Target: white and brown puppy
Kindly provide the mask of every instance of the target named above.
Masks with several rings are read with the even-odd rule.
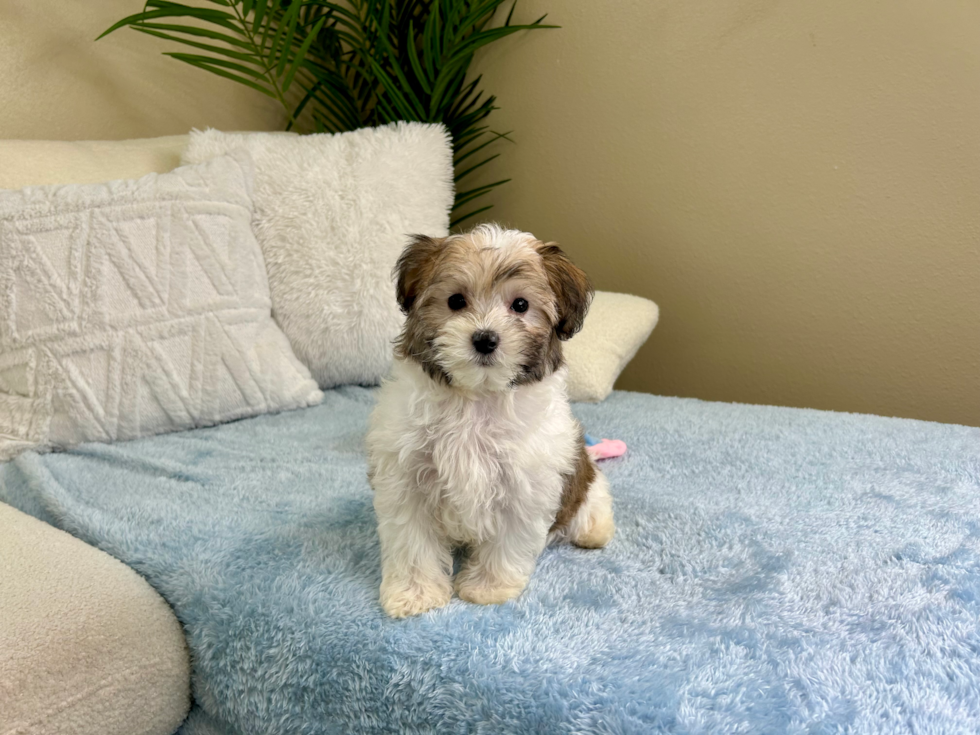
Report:
[[[381,388],[367,438],[369,476],[374,489],[382,558],[381,602],[388,615],[401,618],[447,604],[452,594],[453,548],[466,547],[469,551],[455,580],[456,592],[465,600],[483,604],[500,603],[521,594],[543,549],[550,540],[567,539],[579,546],[595,548],[606,545],[615,533],[608,482],[585,452],[582,430],[568,407],[561,343],[580,329],[593,294],[589,280],[555,245],[542,243],[529,234],[485,224],[466,234],[437,239],[419,236],[405,249],[396,268],[398,299],[408,318],[398,342],[391,377]]]

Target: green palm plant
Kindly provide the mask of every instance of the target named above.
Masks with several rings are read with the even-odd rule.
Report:
[[[211,0],[194,6],[166,0],[147,0],[143,11],[122,19],[98,37],[127,26],[139,32],[183,44],[190,51],[166,52],[168,56],[247,86],[276,100],[286,112],[287,128],[305,132],[338,132],[400,120],[444,123],[453,138],[456,190],[452,226],[492,208],[477,201],[510,179],[464,188],[461,182],[500,155],[486,149],[511,133],[491,131],[487,119],[495,108],[495,97],[480,90],[481,76],[467,81],[467,72],[476,50],[518,31],[558,27],[544,24],[545,15],[529,24],[512,24],[516,0],[502,25],[491,27],[489,23],[505,0]]]

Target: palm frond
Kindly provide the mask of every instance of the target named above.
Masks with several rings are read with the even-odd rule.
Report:
[[[512,1],[502,25],[491,21],[509,0],[208,0],[208,6],[190,5],[170,0],[147,0],[142,11],[125,17],[108,28],[99,38],[125,27],[187,47],[190,52],[165,51],[172,58],[242,84],[278,101],[287,116],[287,130],[337,132],[402,120],[443,123],[452,136],[457,188],[452,226],[491,209],[489,203],[460,215],[461,210],[510,180],[504,179],[463,190],[459,185],[501,155],[485,149],[511,134],[492,132],[485,121],[496,108],[496,98],[481,89],[482,77],[467,78],[474,54],[487,45],[520,32],[558,27],[544,24],[545,15],[530,23],[513,24],[517,1]]]

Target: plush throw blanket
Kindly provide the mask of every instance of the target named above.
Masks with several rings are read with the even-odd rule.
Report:
[[[378,605],[379,555],[362,445],[372,391],[347,388],[327,392],[323,406],[115,445],[88,444],[65,454],[26,454],[0,468],[0,497],[81,537],[132,565],[168,599],[184,625],[192,653],[196,705],[183,733],[733,733],[976,733],[980,724],[980,429],[857,415],[715,403],[616,392],[603,404],[574,407],[590,434],[625,439],[630,451],[605,465],[615,498],[618,534],[607,550],[587,551],[564,546],[547,549],[524,595],[498,608],[453,601],[441,610],[405,621],[387,620]]]

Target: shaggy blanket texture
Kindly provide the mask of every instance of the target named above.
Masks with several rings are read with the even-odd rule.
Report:
[[[499,607],[482,608],[454,599],[446,609],[403,621],[386,620],[378,604],[379,557],[361,439],[374,394],[367,388],[329,390],[321,407],[115,445],[88,444],[64,454],[25,454],[0,468],[0,497],[104,549],[137,569],[164,595],[184,624],[193,656],[195,705],[183,733],[452,732],[456,733],[855,732],[974,733],[980,731],[980,429],[859,415],[715,403],[615,392],[604,404],[575,406],[590,433],[626,440],[629,454],[603,464],[613,488],[619,533],[607,550],[550,547],[522,598]]]

